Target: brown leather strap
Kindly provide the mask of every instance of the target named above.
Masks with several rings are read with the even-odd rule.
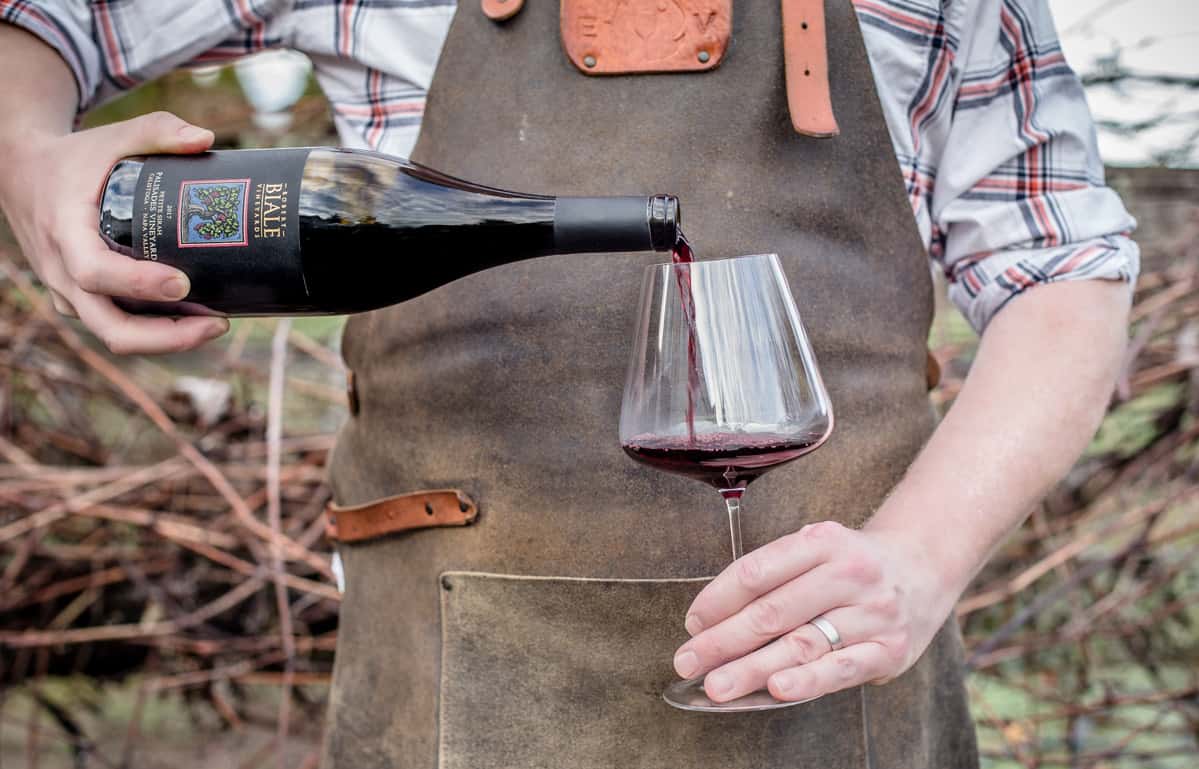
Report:
[[[523,8],[524,0],[482,0],[482,9],[485,15],[492,20],[497,22],[506,20],[516,15]]]
[[[831,104],[824,10],[824,0],[781,0],[786,81],[789,109],[793,126],[798,133],[813,137],[832,137],[839,133]]]
[[[463,492],[454,489],[421,491],[390,497],[351,507],[343,507],[330,503],[326,509],[327,520],[326,535],[332,540],[343,542],[357,542],[408,530],[444,526],[464,526],[474,521],[478,512],[476,504]]]

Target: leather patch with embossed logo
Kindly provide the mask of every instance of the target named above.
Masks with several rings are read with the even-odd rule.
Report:
[[[731,32],[732,0],[562,0],[560,21],[563,46],[571,61],[585,74],[595,75],[709,70],[719,65],[727,48]]]

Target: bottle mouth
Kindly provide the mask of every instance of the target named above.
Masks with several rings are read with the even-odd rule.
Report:
[[[680,237],[681,220],[681,209],[679,199],[672,195],[656,195],[650,198],[649,207],[649,217],[651,244],[653,249],[659,251],[666,251],[673,250]]]

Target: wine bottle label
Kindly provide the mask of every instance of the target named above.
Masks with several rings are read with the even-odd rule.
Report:
[[[151,156],[146,159],[136,189],[133,222],[133,255],[174,265],[190,275],[238,277],[241,281],[255,275],[259,280],[303,281],[299,260],[299,232],[298,213],[301,179],[309,148],[206,153],[198,156]]]

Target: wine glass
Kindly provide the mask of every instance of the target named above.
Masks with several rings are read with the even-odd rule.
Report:
[[[695,262],[651,265],[646,269],[634,345],[624,393],[620,423],[620,443],[630,457],[657,469],[701,480],[715,487],[726,502],[734,561],[742,556],[740,517],[745,486],[766,471],[813,451],[827,439],[833,428],[832,408],[785,276],[775,253]],[[705,695],[702,677],[675,683],[662,694],[668,703],[681,709],[708,711],[765,710],[799,703],[777,701],[763,690],[726,703],[715,703]]]

